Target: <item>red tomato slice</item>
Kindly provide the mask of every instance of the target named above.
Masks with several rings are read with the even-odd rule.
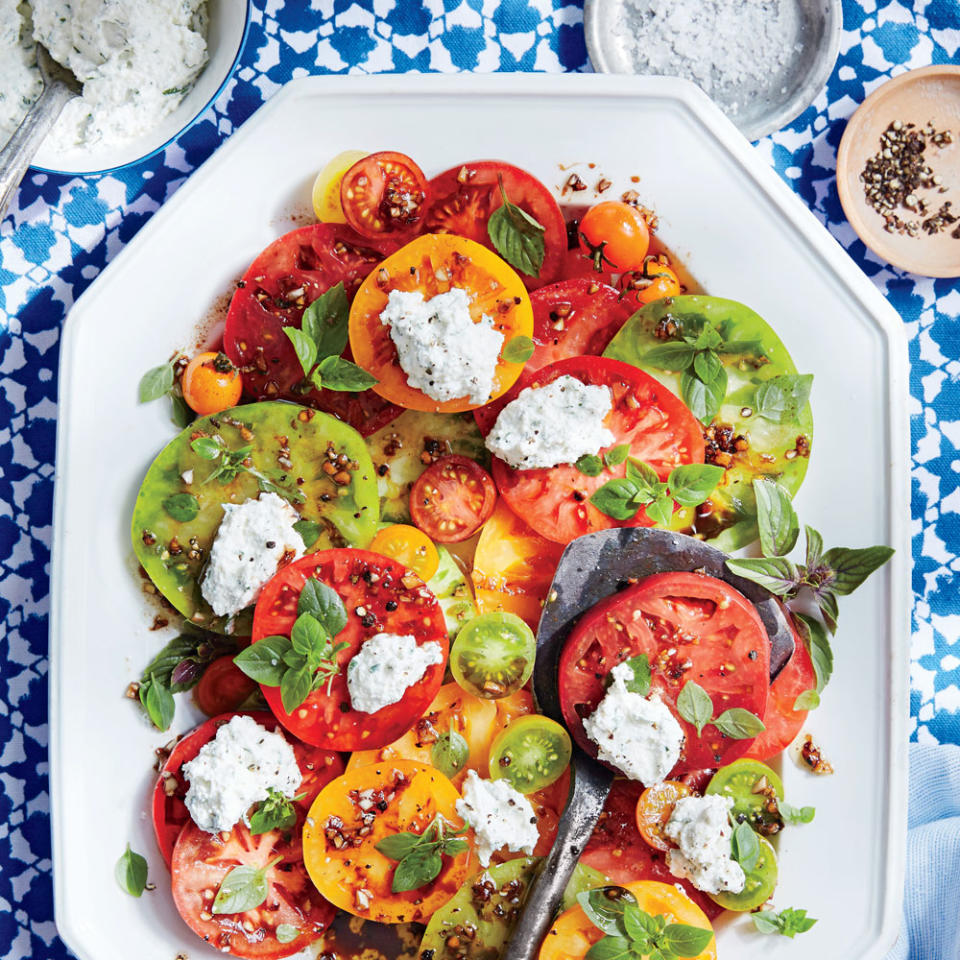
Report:
[[[409,239],[418,229],[428,197],[428,184],[422,171],[410,157],[398,152],[382,151],[364,157],[347,170],[341,181],[340,193],[341,205],[346,222],[362,236],[376,239],[387,238],[398,240]]]
[[[680,886],[711,920],[723,911],[717,904],[687,881],[674,877],[670,872],[663,853],[653,849],[644,841],[637,827],[635,813],[638,800],[644,788],[638,783],[617,778],[614,783],[604,809],[580,859],[585,864],[606,874],[612,883],[620,885],[640,880],[655,880]]]
[[[806,721],[808,710],[794,710],[793,706],[798,696],[805,691],[816,688],[816,677],[811,658],[804,642],[794,628],[794,651],[790,659],[771,684],[767,706],[762,718],[766,729],[752,743],[747,756],[765,761],[785,750],[798,734]]]
[[[583,749],[596,757],[596,745],[587,737],[581,720],[594,711],[605,693],[604,678],[616,664],[637,655],[647,654],[652,671],[651,692],[658,692],[683,727],[686,738],[681,755],[669,778],[697,769],[725,765],[749,751],[753,739],[734,740],[724,735],[711,723],[703,727],[702,735],[676,711],[676,698],[688,680],[697,682],[713,700],[714,716],[737,706],[763,718],[769,690],[769,638],[753,604],[726,582],[697,573],[675,572],[653,575],[592,607],[573,629],[561,655],[558,674],[559,696],[567,727]]]
[[[479,464],[467,457],[458,455],[448,455],[435,462],[415,481],[410,493],[410,510],[413,523],[433,540],[442,543],[458,542],[469,538],[483,526],[492,514],[496,503],[497,495],[492,478]]]
[[[245,395],[256,400],[287,399],[335,415],[368,436],[395,418],[401,411],[370,390],[357,393],[327,390],[299,390],[305,375],[284,327],[300,327],[305,307],[342,280],[350,300],[365,277],[382,259],[397,248],[390,240],[366,240],[346,225],[318,223],[290,231],[269,244],[248,268],[231,300],[223,339],[224,351],[242,373]],[[349,347],[344,355],[350,359]]]
[[[504,396],[475,412],[478,425],[484,434],[490,431],[501,409],[525,388],[543,386],[567,374],[588,385],[604,385],[611,389],[613,406],[604,423],[616,439],[604,450],[629,442],[631,456],[652,466],[663,481],[676,465],[704,462],[704,444],[700,425],[680,399],[651,377],[630,364],[603,357],[574,357],[559,361],[530,374],[525,373]],[[512,509],[541,535],[560,544],[590,532],[618,526],[652,526],[643,507],[630,520],[618,521],[604,514],[587,501],[602,484],[626,475],[626,462],[605,469],[596,477],[587,476],[568,463],[549,468],[515,470],[494,456],[491,470],[501,496]]]
[[[335,638],[349,645],[338,653],[339,673],[327,684],[310,693],[304,703],[289,715],[283,708],[279,687],[260,686],[271,709],[287,730],[306,742],[334,750],[374,749],[392,742],[408,730],[424,713],[442,684],[449,643],[444,616],[433,594],[416,575],[391,559],[367,550],[339,549],[313,553],[285,567],[264,588],[254,611],[253,642],[272,635],[289,636],[297,615],[297,603],[305,581],[314,577],[337,591],[345,606],[349,621]],[[400,701],[371,714],[352,709],[346,679],[346,666],[365,640],[378,633],[413,635],[420,645],[433,641],[441,645],[444,662],[430,666],[418,682],[409,687]]]
[[[229,654],[216,659],[206,667],[194,691],[194,699],[200,709],[206,714],[211,717],[237,710],[256,688],[256,683],[244,674],[233,662],[233,655]]]
[[[424,219],[424,233],[449,233],[477,241],[496,252],[487,232],[490,215],[503,204],[498,180],[501,176],[508,200],[522,209],[544,227],[545,257],[538,277],[520,274],[527,288],[532,290],[559,279],[566,258],[567,246],[567,232],[563,215],[550,190],[532,175],[517,167],[500,161],[475,161],[453,167],[430,181],[431,202]]]
[[[183,765],[196,757],[202,746],[214,738],[218,729],[238,714],[226,713],[206,721],[179,740],[160,770],[152,795],[152,814],[154,830],[160,852],[169,868],[176,841],[183,827],[191,819],[183,801],[189,784],[180,772]],[[307,794],[298,804],[303,811],[308,810],[313,799],[323,786],[343,772],[343,763],[339,754],[308,745],[290,738],[303,779],[297,792]],[[280,727],[277,719],[270,713],[261,711],[247,713],[259,724],[272,731]]]
[[[332,921],[336,911],[314,888],[303,862],[300,825],[291,830],[289,841],[279,829],[254,837],[241,822],[228,834],[209,834],[190,821],[183,827],[173,852],[172,865],[173,898],[180,915],[197,935],[215,949],[242,958],[282,958],[299,952],[319,937]],[[250,866],[261,869],[279,857],[284,858],[267,870],[267,895],[263,905],[243,913],[215,914],[210,911],[217,890],[229,871],[238,866]],[[289,925],[301,932],[291,940],[283,944],[275,937],[279,925]]]
[[[534,371],[559,360],[582,355],[599,356],[633,312],[613,287],[588,277],[563,281],[539,289],[530,295],[534,314],[534,353],[526,364],[525,373]]]

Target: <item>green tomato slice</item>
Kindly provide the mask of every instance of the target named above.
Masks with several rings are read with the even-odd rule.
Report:
[[[776,832],[783,824],[778,807],[784,796],[782,780],[769,766],[757,760],[741,758],[718,770],[706,788],[706,793],[731,797],[735,801],[730,815],[735,822],[747,822],[762,835]],[[770,787],[775,793],[776,803],[771,804]],[[773,824],[774,830],[766,829]]]
[[[505,779],[519,792],[526,794],[542,789],[555,782],[569,765],[572,751],[571,739],[565,728],[547,717],[535,713],[517,718],[509,723],[494,740],[490,748],[489,767],[491,779]]]
[[[457,683],[465,690],[475,696],[488,699],[496,699],[513,694],[527,683],[532,673],[536,652],[536,642],[533,632],[521,618],[508,612],[488,612],[473,618],[462,627],[450,651],[449,666]]]
[[[503,955],[503,949],[509,941],[542,858],[524,857],[494,865],[468,879],[450,901],[433,914],[423,935],[419,956],[439,960],[489,960]],[[564,894],[562,909],[567,909],[576,903],[576,895],[581,891],[608,884],[609,880],[599,871],[578,864]]]
[[[721,447],[731,447],[737,437],[746,448],[718,451],[731,457],[723,479],[707,502],[699,508],[682,508],[675,513],[670,527],[680,530],[693,529],[723,551],[732,551],[757,539],[756,503],[751,482],[758,477],[774,478],[793,496],[801,485],[807,469],[813,427],[811,407],[806,403],[795,416],[777,412],[778,406],[770,400],[770,387],[762,386],[777,377],[796,376],[798,371],[780,338],[760,316],[740,302],[714,297],[686,295],[654,301],[634,314],[610,343],[603,354],[640,367],[690,404],[689,373],[667,369],[648,359],[650,352],[667,344],[683,345],[683,337],[697,337],[709,326],[719,333],[725,343],[754,344],[754,351],[717,354],[726,377],[725,395],[712,424],[715,436],[722,435]],[[765,416],[759,413],[758,394],[762,400],[766,393]],[[710,375],[710,364],[700,361],[700,373]]]
[[[373,464],[363,439],[353,428],[329,415],[290,403],[274,401],[247,405],[197,419],[164,447],[148,470],[137,497],[130,526],[135,556],[159,591],[188,620],[218,633],[249,633],[249,613],[235,618],[217,617],[201,595],[200,582],[208,553],[224,513],[223,505],[257,498],[263,490],[272,490],[292,504],[304,521],[301,533],[309,551],[343,546],[366,547],[372,539],[379,519],[379,502]],[[245,467],[234,474],[214,475],[224,460],[217,449],[231,451],[249,449]],[[340,484],[323,467],[332,457],[346,457]],[[208,438],[206,458],[196,451],[195,439]]]
[[[409,496],[411,486],[435,459],[450,454],[459,454],[475,460],[485,467],[489,466],[489,455],[484,445],[484,441],[472,414],[440,414],[408,410],[368,438],[367,442],[376,470],[379,492],[382,499],[381,512],[385,521],[410,523]]]
[[[749,871],[745,871],[746,877],[744,889],[738,894],[726,891],[710,895],[711,899],[725,909],[740,912],[753,910],[771,897],[777,884],[778,868],[774,847],[763,837],[758,835],[759,853],[755,862]]]

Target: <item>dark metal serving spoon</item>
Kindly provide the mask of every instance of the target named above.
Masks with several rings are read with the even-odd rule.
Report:
[[[539,624],[537,635],[537,655],[533,678],[534,693],[540,712],[563,725],[557,683],[558,662],[564,645],[580,614],[617,591],[623,581],[669,571],[700,572],[727,581],[754,604],[771,640],[771,678],[781,671],[794,650],[793,632],[780,606],[765,589],[730,573],[725,566],[726,554],[691,537],[669,531],[641,528],[616,528],[582,536],[568,545],[561,557]],[[574,744],[572,762],[572,789],[558,828],[557,838],[531,888],[522,915],[506,948],[504,960],[533,960],[554,917],[565,888],[605,804],[615,773]]]

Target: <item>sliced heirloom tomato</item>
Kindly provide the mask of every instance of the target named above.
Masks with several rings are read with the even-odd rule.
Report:
[[[391,890],[397,863],[376,849],[377,842],[401,832],[423,833],[439,814],[454,829],[463,825],[455,807],[460,795],[448,779],[429,765],[403,760],[393,760],[387,763],[359,767],[336,779],[320,792],[311,808],[302,834],[305,865],[318,891],[339,908],[362,918],[387,923],[424,922],[454,895],[466,877],[473,857],[470,851],[442,858],[442,868],[435,879],[416,889],[396,893]]]
[[[405,154],[382,150],[360,159],[346,171],[341,180],[340,195],[341,208],[346,222],[362,236],[375,239],[388,238],[399,241],[410,238],[419,228],[428,199],[428,186],[426,178],[417,164]]]
[[[649,464],[663,481],[677,465],[703,462],[704,448],[700,426],[685,405],[665,387],[632,365],[600,357],[574,357],[554,363],[522,378],[505,396],[476,415],[481,431],[488,433],[501,409],[527,387],[542,387],[563,376],[571,376],[585,384],[604,386],[611,391],[612,407],[603,424],[614,435],[614,442],[598,453],[629,443],[629,456]],[[618,521],[601,512],[588,501],[591,495],[607,482],[626,476],[627,462],[605,467],[597,476],[588,476],[571,464],[561,464],[550,468],[514,469],[495,456],[492,462],[492,473],[503,500],[541,535],[558,543],[566,543],[583,534],[619,526],[653,526],[642,506],[630,520]]]
[[[418,577],[397,562],[368,550],[338,549],[311,554],[285,567],[265,586],[254,612],[253,643],[274,635],[289,636],[297,616],[297,602],[307,579],[314,578],[337,591],[347,612],[347,623],[334,640],[349,644],[336,655],[340,671],[319,689],[313,690],[292,714],[284,711],[279,687],[260,685],[271,709],[288,731],[308,743],[334,750],[370,749],[390,743],[413,725],[435,696],[441,684],[448,650],[448,636],[443,613],[433,595]],[[408,687],[401,700],[370,714],[352,708],[346,680],[347,663],[358,652],[363,642],[378,633],[414,636],[419,646],[432,641],[440,645],[444,661],[429,667],[419,681]]]
[[[373,390],[389,401],[411,409],[449,413],[472,409],[478,405],[466,397],[439,402],[409,385],[388,327],[379,319],[392,291],[420,292],[426,300],[457,287],[467,291],[471,319],[478,324],[485,316],[493,319],[493,328],[503,335],[503,348],[517,336],[530,336],[533,328],[533,318],[528,295],[516,272],[502,259],[474,241],[450,235],[424,235],[412,241],[386,260],[360,286],[350,311],[350,345],[357,363],[379,380]],[[503,394],[519,377],[524,365],[499,359],[494,376],[491,400]]]
[[[160,769],[152,794],[152,815],[154,830],[160,852],[169,868],[175,843],[183,827],[190,819],[184,800],[189,785],[181,772],[183,765],[195,758],[203,746],[214,738],[218,729],[239,714],[225,713],[206,721],[179,740]],[[312,746],[290,738],[303,778],[296,794],[306,794],[297,804],[305,812],[323,785],[343,772],[343,764],[339,754]],[[280,726],[273,714],[259,711],[247,713],[260,725],[272,731]]]
[[[488,160],[460,164],[430,180],[431,203],[424,219],[424,230],[433,233],[448,233],[474,240],[495,251],[489,236],[488,225],[491,214],[503,204],[499,183],[501,177],[508,200],[534,218],[544,229],[544,260],[537,277],[522,275],[523,282],[531,290],[560,278],[567,251],[567,233],[563,215],[550,190],[530,173],[507,163]]]
[[[759,718],[764,715],[769,689],[770,641],[754,605],[726,582],[697,573],[674,572],[653,575],[595,605],[585,613],[573,630],[560,656],[558,683],[561,706],[568,729],[582,748],[595,757],[598,749],[585,733],[582,720],[593,712],[605,694],[604,679],[617,663],[645,653],[651,669],[651,692],[659,694],[684,729],[685,739],[679,760],[672,772],[673,778],[686,772],[728,763],[747,752],[754,739],[734,739],[721,733],[713,723],[707,723],[699,736],[695,726],[680,715],[675,702],[687,682],[694,681],[712,698],[714,718],[732,708],[743,708]]]
[[[495,485],[486,470],[473,460],[465,456],[451,455],[442,458],[429,466],[411,487],[409,508],[413,523],[435,541],[443,543],[459,542],[468,539],[481,528],[493,512],[497,497]]]
[[[362,281],[379,262],[397,248],[393,241],[365,239],[345,225],[321,223],[295,229],[275,240],[262,251],[243,275],[231,300],[223,336],[224,352],[241,371],[245,394],[253,399],[286,399],[327,412],[350,424],[366,437],[395,418],[401,411],[370,390],[355,393],[312,388],[304,384],[305,374],[292,344],[282,329],[289,326],[300,328],[305,307],[341,281],[350,299]]]
[[[279,958],[298,953],[318,938],[329,925],[335,914],[334,906],[316,893],[303,862],[298,826],[288,836],[278,829],[254,836],[242,822],[228,833],[207,833],[190,821],[183,827],[174,848],[171,866],[174,902],[182,918],[198,936],[215,949],[242,958]],[[266,868],[266,895],[263,904],[241,913],[215,913],[211,910],[215,895],[228,873],[236,867]],[[286,934],[293,934],[290,939],[277,933],[282,925]]]

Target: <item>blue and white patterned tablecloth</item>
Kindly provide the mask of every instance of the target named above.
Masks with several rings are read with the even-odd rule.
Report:
[[[253,0],[250,32],[236,74],[210,110],[161,154],[122,172],[84,179],[30,172],[0,230],[0,618],[0,955],[8,960],[70,956],[56,935],[52,917],[47,779],[47,619],[59,335],[61,322],[75,299],[156,210],[239,124],[291,77],[328,72],[571,71],[588,70],[579,0],[287,0]],[[911,686],[912,737],[918,741],[960,743],[960,329],[960,286],[956,281],[918,278],[889,268],[867,251],[844,220],[834,182],[835,154],[847,118],[866,95],[889,76],[910,68],[956,60],[960,43],[960,5],[954,0],[844,0],[844,32],[840,57],[827,88],[793,125],[759,143],[757,149],[821,219],[900,312],[910,338],[913,493],[913,629]]]

